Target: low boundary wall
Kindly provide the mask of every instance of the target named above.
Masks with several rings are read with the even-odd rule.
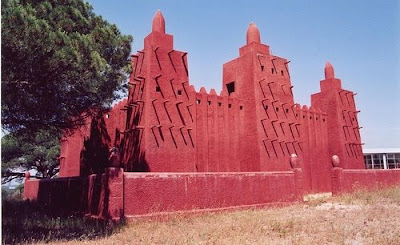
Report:
[[[91,175],[86,177],[69,177],[41,180],[27,179],[25,183],[24,198],[34,201],[47,206],[50,211],[57,214],[64,214],[79,213],[100,218],[108,218],[117,220],[123,217],[141,217],[176,212],[188,212],[209,211],[225,209],[234,209],[279,203],[288,203],[302,200],[304,192],[302,170],[297,168],[292,171],[266,172],[228,172],[206,173],[142,173],[124,172],[118,168],[108,168],[104,174]],[[394,185],[400,185],[400,169],[394,170],[351,170],[334,167],[332,171],[332,191],[334,195],[345,192],[350,192],[358,188],[365,188],[370,189]]]
[[[271,172],[216,173],[124,173],[124,210],[126,216],[138,216],[163,212],[208,210],[217,210],[223,208],[230,208],[282,202],[293,202],[302,200],[302,192],[301,169],[296,169],[293,171]]]
[[[381,187],[386,187],[396,185],[400,185],[400,169],[395,169],[385,170],[381,169],[373,170],[369,169],[355,170],[344,169],[336,167],[332,169],[332,192],[334,195],[337,194],[354,191],[356,189],[364,188],[365,189],[373,189]]]
[[[36,201],[47,207],[50,213],[62,215],[67,215],[77,213],[99,218],[106,218],[119,219],[123,214],[123,173],[122,169],[116,168],[108,168],[104,174],[95,174],[84,177],[65,177],[53,179],[28,179],[25,181],[24,194],[24,198],[31,201]]]
[[[24,193],[25,199],[37,201],[57,213],[82,213],[93,217],[119,219],[124,216],[138,217],[163,212],[207,210],[214,210],[222,208],[235,208],[282,202],[293,202],[302,200],[302,169],[293,169],[295,171],[273,172],[234,173],[123,173],[122,169],[108,168],[105,174],[91,175],[87,177],[67,177],[55,179],[41,180],[32,179],[26,180]]]

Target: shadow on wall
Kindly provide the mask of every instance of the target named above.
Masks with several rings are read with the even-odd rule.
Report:
[[[80,154],[81,170],[81,176],[87,176],[91,174],[98,174],[103,173],[106,168],[110,166],[109,157],[109,150],[112,143],[111,137],[108,133],[106,124],[102,113],[100,113],[92,119],[90,127],[90,136],[84,140],[83,149]],[[139,118],[135,118],[132,123],[133,123],[132,129],[126,131],[121,133],[118,128],[116,129],[114,143],[115,141],[115,146],[119,148],[121,155],[121,161],[124,171],[137,172],[149,172],[151,171],[145,157],[145,153],[141,149],[143,137],[143,129],[135,126],[138,122]]]
[[[130,172],[150,172],[151,170],[147,162],[145,157],[145,153],[141,149],[141,145],[143,137],[143,129],[134,129],[132,130],[128,130],[122,141],[121,148],[123,153],[122,160],[123,166],[125,171]]]
[[[103,214],[101,197],[106,197],[105,193],[104,184],[102,181],[102,174],[100,175],[94,175],[86,177],[78,177],[66,178],[51,180],[41,180],[39,183],[39,188],[37,198],[41,205],[46,206],[49,214],[53,216],[55,215],[66,216],[72,214],[80,216],[85,214],[89,214],[99,216]]]
[[[108,168],[106,172],[102,174],[95,174],[84,177],[70,177],[51,179],[26,179],[25,184],[24,197],[34,201],[24,200],[2,200],[3,209],[2,216],[3,243],[6,240],[5,244],[12,244],[21,242],[28,243],[35,241],[42,241],[46,242],[60,239],[64,240],[85,238],[90,239],[111,235],[115,229],[124,224],[124,218],[122,198],[123,194],[123,171],[119,168]],[[92,217],[96,219],[87,219],[87,217]]]
[[[46,207],[47,213],[52,216],[67,216],[71,215],[80,216],[84,215],[104,219],[123,219],[123,212],[122,207],[116,205],[117,209],[113,210],[114,206],[110,206],[110,202],[115,202],[111,196],[116,197],[122,197],[122,171],[118,168],[109,168],[106,173],[100,174],[93,174],[86,177],[71,177],[55,179],[37,180],[32,180],[26,184],[31,185],[37,182],[37,195],[35,199],[44,207]]]
[[[134,166],[133,171],[136,172],[149,172],[151,171],[149,166],[145,158],[145,153],[141,153],[143,154],[139,154],[138,160]]]
[[[105,168],[109,165],[108,159],[109,151],[109,147],[111,140],[108,134],[105,122],[103,117],[100,112],[97,116],[92,119],[91,125],[90,134],[89,138],[84,140],[84,145],[83,149],[80,154],[81,158],[81,176],[87,176],[93,174],[104,173]]]

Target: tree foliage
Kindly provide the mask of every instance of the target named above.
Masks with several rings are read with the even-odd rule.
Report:
[[[130,71],[129,60],[131,36],[121,34],[116,26],[105,21],[101,16],[97,16],[89,4],[81,0],[3,0],[1,11],[2,27],[1,57],[2,87],[1,103],[2,117],[2,128],[10,133],[2,138],[2,177],[23,175],[22,171],[18,173],[12,172],[19,167],[27,170],[35,167],[42,177],[51,177],[57,172],[59,151],[60,151],[59,141],[61,133],[78,127],[85,123],[85,119],[100,109],[106,109],[123,89]]]
[[[1,158],[2,164],[2,175],[3,179],[2,182],[6,182],[15,177],[21,177],[25,170],[34,169],[38,170],[38,177],[46,178],[54,176],[58,171],[59,162],[58,159],[60,151],[60,137],[56,130],[41,130],[32,135],[29,131],[20,130],[18,133],[11,133],[4,136],[1,141],[2,154]]]
[[[33,132],[51,127],[60,130],[64,130],[77,127],[84,123],[84,119],[95,109],[108,107],[123,87],[130,69],[128,60],[132,36],[122,35],[116,26],[107,22],[100,16],[95,15],[88,3],[78,0],[3,0],[2,5],[2,43],[1,48],[2,94],[1,99],[2,105],[2,128],[11,132],[15,132],[21,129],[29,130]]]

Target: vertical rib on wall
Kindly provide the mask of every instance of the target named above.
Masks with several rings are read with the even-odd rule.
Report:
[[[208,95],[203,87],[198,94],[196,92],[196,103],[197,132],[196,136],[197,148],[197,163],[199,172],[208,171],[212,172],[239,171],[239,167],[237,163],[238,139],[239,141],[240,121],[241,112],[244,106],[241,107],[240,102],[232,94],[230,98],[222,92],[219,97],[213,89]]]
[[[307,192],[330,192],[331,186],[330,182],[331,176],[331,171],[330,173],[331,165],[330,158],[328,154],[326,135],[327,135],[327,117],[322,112],[311,107],[308,109],[305,105],[301,110],[297,106],[296,111],[299,116],[301,136],[302,135],[299,145],[303,154],[301,157],[303,171],[304,187]]]

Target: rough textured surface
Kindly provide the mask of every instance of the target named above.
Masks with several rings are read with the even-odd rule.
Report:
[[[242,173],[151,173],[147,174],[135,173],[125,173],[124,178],[125,194],[124,192],[125,211],[125,215],[129,216],[163,212],[206,209],[210,210],[231,207],[249,206],[254,205],[271,203],[299,201],[302,197],[301,192],[301,186],[298,190],[296,178],[301,178],[301,174],[296,174],[291,171],[281,172],[264,172]]]
[[[332,179],[332,190],[333,194],[336,194],[350,192],[359,189],[373,189],[390,186],[396,185],[400,185],[400,169],[382,170],[351,170],[339,168],[333,168]]]
[[[178,211],[185,211],[218,210],[226,208],[236,208],[254,206],[276,203],[301,201],[306,190],[302,189],[305,184],[301,168],[292,171],[235,173],[231,172],[201,173],[123,173],[121,168],[108,168],[105,174],[91,175],[87,177],[70,177],[51,180],[27,180],[25,184],[24,195],[26,199],[37,200],[56,212],[81,212],[92,216],[118,219],[123,216],[139,217],[144,215]],[[349,192],[359,189],[371,189],[400,184],[400,170],[350,170],[334,167],[332,171],[332,190],[333,194]]]
[[[36,179],[30,179],[25,182],[24,194],[24,198],[32,201],[36,201],[49,208],[52,212],[61,213],[80,213],[95,217],[103,218],[118,219],[123,216],[123,173],[122,169],[116,168],[108,168],[104,174],[91,175],[83,177],[67,177],[55,179],[40,180]]]
[[[254,206],[275,203],[301,201],[303,192],[302,185],[302,173],[300,168],[293,171],[267,172],[232,173],[123,173],[122,169],[114,168],[108,168],[105,174],[92,175],[85,177],[68,177],[51,180],[27,180],[25,184],[24,197],[32,201],[38,201],[56,212],[60,209],[64,212],[79,212],[96,217],[118,219],[123,216],[136,216],[164,212],[202,210],[200,209],[215,210],[223,208],[236,208],[246,206]]]

